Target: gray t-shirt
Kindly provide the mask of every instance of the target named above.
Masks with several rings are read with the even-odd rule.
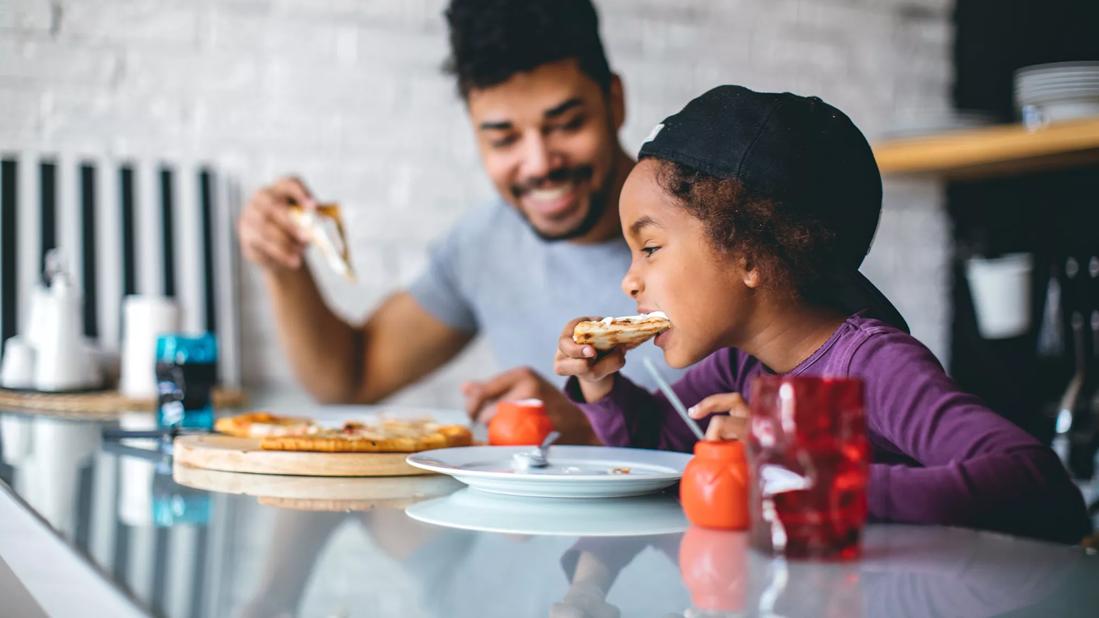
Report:
[[[432,248],[427,269],[410,287],[410,293],[427,311],[451,327],[465,332],[482,334],[487,339],[502,369],[528,365],[559,386],[565,381],[553,372],[553,361],[561,331],[569,320],[581,316],[630,315],[636,313],[636,304],[621,289],[620,283],[630,264],[630,251],[622,238],[596,244],[580,244],[564,241],[547,242],[538,237],[518,213],[502,201],[469,213]],[[630,352],[623,373],[639,384],[656,387],[640,359],[650,357],[668,381],[675,381],[682,373],[665,365],[662,351],[649,342]]]

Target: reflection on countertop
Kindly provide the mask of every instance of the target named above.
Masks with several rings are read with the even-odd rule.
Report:
[[[745,534],[686,527],[673,492],[641,499],[559,502],[480,494],[444,477],[349,479],[260,476],[177,469],[155,441],[104,442],[100,437],[104,427],[143,428],[152,424],[152,415],[139,415],[112,422],[88,422],[0,413],[0,476],[74,547],[98,565],[105,575],[155,614],[172,617],[305,615],[482,617],[501,616],[607,617],[620,616],[976,616],[1009,615],[1092,616],[1099,607],[1099,558],[1075,548],[962,529],[871,524],[866,531],[863,558],[847,564],[772,560],[747,547]]]

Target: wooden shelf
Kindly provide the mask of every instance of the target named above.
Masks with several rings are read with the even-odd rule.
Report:
[[[885,141],[875,144],[873,149],[882,174],[934,175],[952,179],[972,179],[1019,174],[1037,171],[1099,164],[1099,117],[1051,124],[1036,130],[1027,130],[1021,125],[1005,125],[926,136]]]

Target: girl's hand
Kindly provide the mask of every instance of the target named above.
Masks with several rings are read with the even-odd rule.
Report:
[[[581,317],[570,321],[563,330],[559,341],[554,363],[555,372],[561,376],[577,376],[586,401],[591,402],[600,400],[611,391],[613,380],[606,379],[620,370],[625,364],[625,349],[620,347],[600,354],[593,346],[574,343],[572,336],[575,326],[581,321],[601,319],[590,317]]]
[[[748,405],[739,393],[725,393],[709,396],[687,410],[690,417],[697,420],[713,414],[719,414],[711,419],[705,435],[705,440],[721,440],[742,439],[746,436],[749,413]]]

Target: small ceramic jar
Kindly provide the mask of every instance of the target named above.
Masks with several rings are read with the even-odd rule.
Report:
[[[696,525],[711,528],[741,530],[749,528],[748,496],[749,486],[749,473],[743,443],[737,440],[717,441],[702,440],[695,444],[694,455],[685,469],[680,485],[680,500],[688,519]]]
[[[498,404],[496,413],[489,423],[489,443],[493,445],[508,446],[531,445],[539,445],[554,428],[552,423],[545,411],[543,401],[536,399],[514,401],[503,401]]]

